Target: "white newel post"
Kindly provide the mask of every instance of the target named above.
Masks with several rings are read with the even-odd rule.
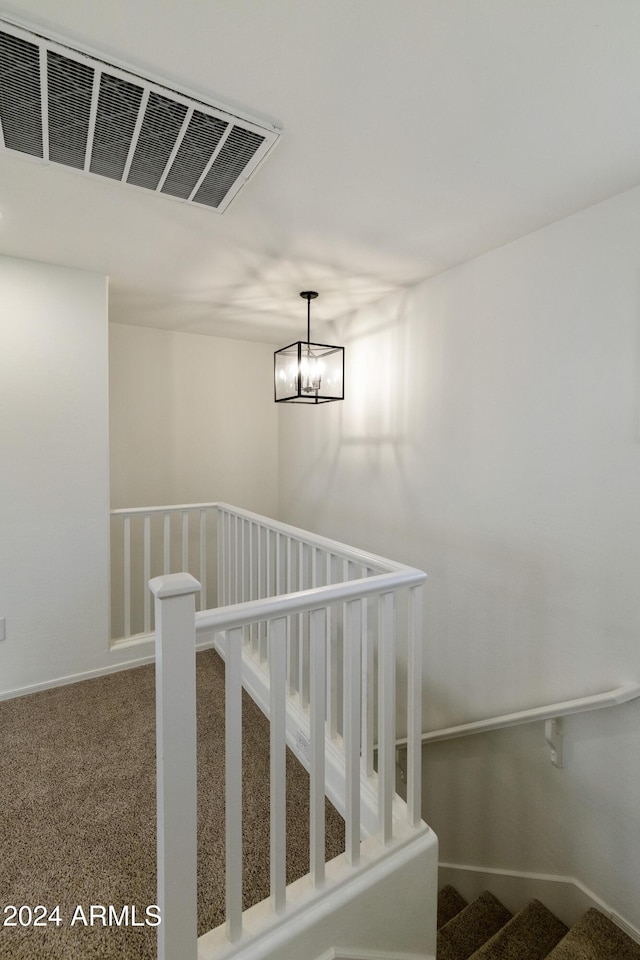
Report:
[[[158,929],[158,960],[197,960],[197,809],[195,650],[195,595],[201,584],[188,573],[161,576],[150,580],[149,586],[155,598],[156,650],[156,746],[157,768],[157,869],[158,901],[162,919]]]

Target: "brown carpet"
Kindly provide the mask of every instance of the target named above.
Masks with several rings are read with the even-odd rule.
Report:
[[[437,926],[438,930],[464,909],[469,904],[452,885],[448,885],[439,890],[437,908]]]
[[[592,908],[574,925],[566,937],[549,955],[548,960],[640,960],[640,945],[636,943],[599,911]]]
[[[640,945],[634,942],[608,918],[595,909],[590,909],[570,930],[540,902],[534,899],[511,919],[509,913],[493,895],[486,891],[468,905],[453,887],[447,886],[441,889],[438,896],[438,939],[437,960],[640,960]]]
[[[437,955],[440,960],[466,960],[511,919],[511,913],[489,892],[485,891],[475,900],[461,910],[438,931],[437,942]]]
[[[568,933],[568,928],[538,900],[534,899],[521,910],[486,943],[476,951],[473,960],[543,960],[556,945]]]
[[[91,960],[96,957],[141,960],[156,957],[156,929],[150,926],[103,926],[99,916],[95,925],[85,927],[76,909],[80,905],[89,920],[89,905],[114,905],[119,919],[125,906],[136,907],[136,920],[144,923],[146,906],[156,903],[155,828],[155,703],[154,670],[152,665],[0,703],[0,925],[14,918],[18,926],[0,926],[0,958],[17,960]],[[223,922],[224,834],[224,665],[212,650],[197,656],[198,716],[198,934]],[[243,695],[244,816],[244,905],[249,906],[269,896],[269,730],[267,720],[247,695]],[[287,758],[287,882],[308,873],[308,775],[289,751]],[[5,905],[45,906],[49,913],[59,904],[60,925],[41,919],[45,926],[22,926]],[[344,823],[328,802],[326,808],[327,860],[344,851]],[[29,924],[29,912],[22,910],[22,920]]]

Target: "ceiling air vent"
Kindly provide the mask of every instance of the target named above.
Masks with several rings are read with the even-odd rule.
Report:
[[[0,20],[0,147],[156,192],[222,212],[278,139],[279,131],[135,75],[89,55]]]

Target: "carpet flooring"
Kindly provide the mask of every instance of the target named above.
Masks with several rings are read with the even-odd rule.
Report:
[[[0,958],[15,960],[152,960],[156,955],[156,928],[145,923],[147,907],[156,903],[155,794],[155,683],[153,666],[139,668],[0,703]],[[224,921],[224,665],[214,651],[197,655],[198,727],[198,934]],[[269,896],[269,727],[266,719],[247,694],[243,695],[244,907],[249,906]],[[287,883],[309,871],[308,775],[288,750],[287,763]],[[326,855],[329,860],[344,850],[344,823],[328,802],[326,806]],[[91,905],[97,906],[91,926]],[[14,915],[12,907],[27,908]]]
[[[452,886],[445,886],[438,893],[438,927],[437,960],[640,960],[640,946],[598,910],[591,908],[569,929],[543,904],[534,899],[513,917],[497,898],[487,891],[468,904]]]

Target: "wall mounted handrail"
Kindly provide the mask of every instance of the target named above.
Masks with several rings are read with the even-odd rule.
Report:
[[[423,734],[421,739],[423,744],[437,742],[496,730],[518,725],[541,721],[554,721],[565,716],[624,704],[640,697],[640,684],[628,682],[614,689],[595,694],[511,713],[427,732]],[[395,742],[398,748],[406,747],[407,739],[400,739]]]

